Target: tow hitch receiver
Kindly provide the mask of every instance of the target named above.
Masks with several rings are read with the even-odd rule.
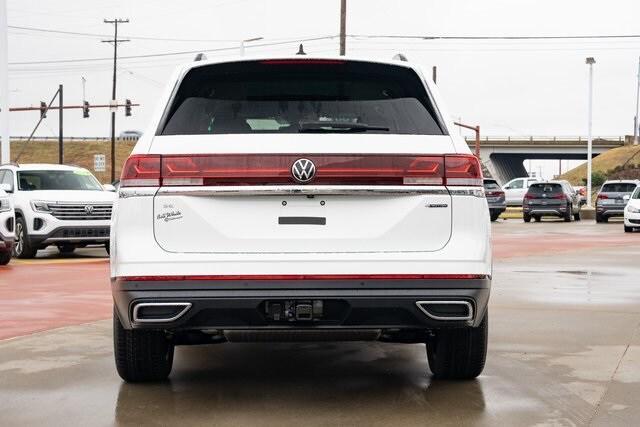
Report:
[[[291,322],[298,321],[307,321],[322,320],[324,308],[324,304],[322,300],[286,300],[282,301],[266,301],[264,305],[264,313],[267,319],[271,321],[287,321]]]

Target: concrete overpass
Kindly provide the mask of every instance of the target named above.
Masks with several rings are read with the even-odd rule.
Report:
[[[527,159],[558,159],[587,160],[587,137],[493,137],[489,136],[481,138],[480,145],[480,158],[482,163],[495,179],[502,184],[516,177],[528,175],[523,163]],[[625,145],[625,139],[625,137],[593,137],[593,153],[594,157],[610,149]],[[466,140],[473,152],[475,144],[475,139],[467,136]]]

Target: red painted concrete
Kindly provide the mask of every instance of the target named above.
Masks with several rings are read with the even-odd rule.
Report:
[[[108,318],[112,312],[112,302],[109,282],[108,261],[84,262],[66,262],[62,264],[40,264],[35,260],[33,264],[0,267],[0,339],[23,335],[45,330]]]
[[[0,267],[0,340],[50,329],[109,318],[113,312],[108,273],[108,260],[93,261],[68,259],[63,261],[34,260],[26,264],[15,263],[6,267]],[[640,244],[640,235],[624,233],[621,225],[616,226],[565,228],[563,224],[504,224],[494,225],[494,258],[498,261],[516,257],[568,252],[589,249]]]

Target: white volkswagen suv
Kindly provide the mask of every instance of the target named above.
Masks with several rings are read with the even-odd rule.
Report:
[[[9,188],[1,183],[0,179],[0,265],[6,265],[10,262],[11,258],[14,241],[14,211],[11,202],[4,190],[4,188]]]
[[[79,167],[47,164],[7,164],[0,166],[0,178],[15,207],[16,222],[15,227],[16,240],[13,249],[14,255],[19,258],[33,258],[39,249],[43,249],[50,245],[56,245],[61,253],[72,253],[76,248],[91,245],[101,245],[109,250],[110,221],[112,206],[116,196],[114,192],[106,191],[96,178],[87,170]]]
[[[281,58],[195,62],[181,69],[162,100],[162,107],[125,164],[112,225],[111,244],[111,280],[115,304],[114,323],[115,361],[120,376],[128,382],[167,378],[171,370],[175,345],[243,341],[376,340],[406,343],[425,343],[431,372],[438,378],[474,378],[482,372],[486,357],[491,266],[490,224],[480,165],[454,127],[435,87],[416,66],[403,62],[297,56]]]

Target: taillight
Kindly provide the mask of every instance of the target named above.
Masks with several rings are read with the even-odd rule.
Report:
[[[478,159],[472,155],[445,155],[445,173],[446,185],[455,186],[479,186],[483,185],[483,180],[481,168]]]
[[[266,185],[278,184],[283,185],[299,184],[292,176],[292,166],[298,159],[307,159],[312,161],[315,167],[315,173],[308,183],[318,185],[439,185],[462,186],[482,186],[482,175],[479,161],[473,155],[349,155],[249,154],[234,154],[198,155],[134,155],[129,158],[124,166],[121,178],[121,187],[142,186],[161,186]]]
[[[597,199],[599,200],[608,199],[609,197],[605,194],[598,194]]]
[[[524,197],[524,199],[529,200],[534,199],[535,197],[534,195],[530,193],[526,193]]]
[[[564,200],[568,198],[564,195],[564,194],[560,193],[561,194],[557,194],[552,197],[553,199]]]
[[[157,186],[161,185],[161,176],[160,172],[161,159],[161,155],[132,155],[127,160],[122,170],[120,182],[120,187],[136,187]]]

